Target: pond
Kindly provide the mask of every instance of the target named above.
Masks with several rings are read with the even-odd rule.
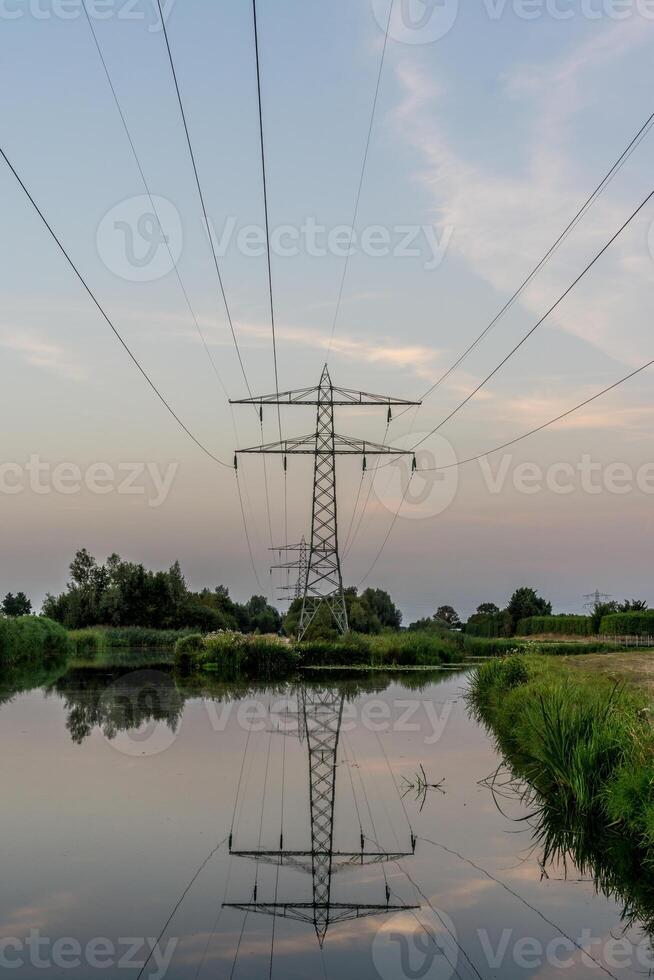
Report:
[[[139,667],[125,657],[118,665],[74,668],[33,688],[0,690],[3,855],[0,885],[0,967],[25,980],[42,976],[196,978],[380,978],[536,978],[647,975],[652,965],[651,947],[639,923],[624,924],[619,898],[602,896],[573,866],[541,868],[526,809],[518,797],[497,799],[488,780],[501,763],[491,737],[467,713],[465,699],[466,672],[337,675],[327,671],[280,684],[176,680],[165,663]]]

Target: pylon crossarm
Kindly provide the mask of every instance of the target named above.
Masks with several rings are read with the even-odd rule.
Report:
[[[332,386],[331,391],[331,403],[336,406],[354,406],[411,407],[420,405],[421,401],[414,401]],[[230,404],[279,405],[296,405],[315,406],[324,402],[320,398],[320,385],[309,388],[299,389],[242,399],[230,400]]]
[[[333,453],[337,455],[413,455],[413,450],[397,448],[335,433]],[[239,454],[268,454],[291,455],[295,454],[316,455],[316,433],[248,448],[237,450]]]
[[[328,915],[330,923],[335,923],[370,916],[385,914],[402,911],[419,910],[420,905],[396,904],[370,904],[362,905],[330,902],[326,904],[308,902],[304,903],[286,903],[263,902],[259,903],[224,903],[223,907],[237,909],[242,911],[277,916],[313,924],[316,913],[323,912]]]

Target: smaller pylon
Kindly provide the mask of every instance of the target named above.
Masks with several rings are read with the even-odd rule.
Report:
[[[298,599],[303,595],[306,583],[308,564],[308,546],[304,534],[298,544],[280,546],[269,549],[280,557],[283,552],[298,553],[298,558],[289,562],[274,564],[270,566],[271,572],[278,569],[290,571],[297,570],[298,574],[295,583],[279,587],[280,591],[287,593],[294,593],[280,597],[287,601]]]

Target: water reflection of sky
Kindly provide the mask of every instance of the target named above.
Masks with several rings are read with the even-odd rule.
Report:
[[[112,701],[116,678],[97,679],[76,690],[60,683],[55,690],[23,693],[1,707],[3,871],[0,883],[0,940],[27,938],[31,928],[52,941],[71,936],[84,946],[95,937],[105,937],[117,946],[128,937],[156,937],[191,877],[217,842],[229,833],[235,812],[233,850],[279,849],[282,808],[281,775],[284,771],[283,848],[311,851],[308,739],[276,732],[278,723],[294,725],[298,700],[293,690],[286,706],[277,691],[217,701],[192,694],[170,702],[177,730],[160,721],[108,739],[97,723],[126,695],[122,680]],[[347,694],[338,747],[334,810],[334,851],[360,851],[360,820],[368,851],[411,852],[411,827],[418,838],[415,853],[405,859],[352,867],[333,875],[330,901],[347,906],[385,904],[388,884],[391,905],[421,905],[417,914],[407,911],[330,924],[321,954],[313,926],[276,917],[272,976],[357,978],[446,977],[457,975],[508,978],[607,975],[578,951],[554,950],[567,969],[537,951],[562,934],[585,941],[621,935],[619,907],[594,893],[593,884],[572,880],[544,880],[526,828],[500,812],[483,781],[499,763],[487,734],[468,718],[462,696],[465,677],[449,674],[418,691],[393,680],[384,690]],[[244,912],[220,904],[252,902],[255,877],[259,901],[312,903],[312,874],[232,856],[226,842],[209,862],[185,898],[161,943],[177,940],[166,976],[173,980],[201,977],[229,977],[239,947],[235,978],[269,977],[273,920],[269,915],[249,913],[243,933]],[[410,791],[402,804],[395,784],[413,776],[421,762],[432,781],[444,780],[445,794],[429,792],[423,810]],[[634,953],[606,966],[613,975],[647,972]],[[90,725],[77,743],[71,736],[71,717],[79,723],[81,710]],[[518,898],[452,852],[458,852],[520,894]],[[52,975],[94,976],[86,964],[78,969],[51,969]],[[45,972],[27,963],[13,974],[30,979]],[[260,718],[262,730],[247,735],[242,720]],[[435,939],[445,953],[430,957],[422,947]],[[525,815],[518,802],[506,804],[511,817]],[[422,840],[422,836],[446,845],[448,852]],[[590,947],[596,959],[603,955],[600,943]],[[164,674],[161,690],[171,689]],[[147,696],[140,706],[147,717]]]

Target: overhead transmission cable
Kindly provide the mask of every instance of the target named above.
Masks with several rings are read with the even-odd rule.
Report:
[[[162,9],[161,0],[157,0],[157,4],[168,58],[181,117],[185,136],[203,216],[219,287],[226,313],[231,334],[241,371],[249,397],[253,398],[252,392],[244,363],[226,294],[206,205],[204,194],[191,138],[180,87],[165,20]],[[264,458],[264,488],[266,499],[270,542],[272,545],[272,526],[270,516],[270,508],[269,493],[266,467]],[[249,542],[248,546],[254,571],[254,563]],[[260,589],[261,585],[259,578],[255,570],[255,577]],[[253,406],[255,412],[258,410]]]
[[[170,924],[185,898],[200,875],[211,859],[228,839],[227,836],[215,845],[193,875],[174,907],[151,949],[137,976],[137,980],[140,980],[144,973],[154,952],[158,947],[161,940]]]
[[[595,201],[603,192],[647,135],[654,125],[654,113],[652,113],[641,127],[620,156],[605,175],[549,249],[518,287],[498,313],[452,365],[421,397],[422,402],[441,385],[478,345],[509,309],[531,281],[549,260],[576,226]],[[361,515],[348,549],[350,551],[358,535],[371,495],[376,471],[391,464],[389,463],[377,463],[372,470],[368,493]],[[405,414],[408,408],[395,414],[395,420]],[[419,409],[417,407],[414,417],[414,423]]]
[[[257,12],[257,5],[256,0],[252,0],[253,21],[255,52],[259,131],[261,159],[262,182],[266,240],[267,269],[269,296],[275,387],[276,398],[279,403],[279,382],[274,303],[271,256],[269,217],[266,161],[263,116],[261,74]],[[282,439],[280,404],[277,404],[277,411],[280,442]]]
[[[267,268],[272,344],[275,391],[277,399],[277,418],[280,443],[283,439],[281,421],[281,408],[279,404],[279,381],[273,285],[272,276],[267,174],[263,118],[261,75],[258,25],[256,0],[252,0],[253,25],[255,56],[259,133],[266,244]],[[264,478],[266,493],[270,547],[273,548],[273,538],[268,485],[267,462],[264,454],[263,458]],[[285,534],[287,526],[287,491],[286,470],[284,465],[284,514]],[[263,424],[263,412],[262,407],[260,417],[262,444],[265,443]]]
[[[586,955],[599,968],[613,980],[617,980],[616,976],[604,966],[602,962],[589,952],[588,948],[582,945],[564,930],[560,925],[549,918],[535,906],[530,903],[518,892],[509,885],[463,854],[434,840],[420,836],[419,840],[436,847],[462,861],[499,886],[509,894],[520,901],[524,906],[534,913],[555,930],[557,935],[561,935],[573,945],[580,952]],[[429,900],[418,887],[419,892],[431,907]],[[412,880],[406,871],[405,872],[411,881]]]
[[[168,35],[165,18],[161,6],[161,0],[156,0],[160,17],[165,44],[186,140],[206,229],[220,290],[237,356],[248,394],[252,398],[251,391],[226,294],[217,255],[199,174],[183,101]]]
[[[457,462],[440,467],[420,467],[418,472],[428,472],[441,471],[471,463],[510,447],[566,418],[600,398],[654,365],[654,359],[652,359],[615,382],[597,392],[580,403],[542,424],[502,444],[484,452]]]
[[[498,446],[457,462],[438,467],[419,467],[416,472],[430,472],[443,471],[459,467],[479,460],[510,447],[538,433],[563,420],[617,388],[654,365],[654,358],[606,387],[564,412],[534,428]],[[359,584],[358,588],[367,579],[378,562],[398,518],[403,503],[406,498],[406,492],[396,511],[390,528],[372,564]]]
[[[86,292],[117,339],[149,386],[180,427],[202,452],[219,465],[231,468],[229,463],[225,462],[213,453],[199,440],[182,420],[156,385],[129,346],[86,281],[82,274],[18,173],[1,146],[0,154],[15,178],[42,222]]]
[[[285,711],[285,724],[283,733],[282,756],[281,795],[280,822],[280,853],[283,848],[284,810],[285,775],[286,765],[286,749],[288,713],[288,704],[286,704]],[[272,925],[271,944],[269,966],[269,980],[272,980],[275,937],[276,917],[274,914],[272,920]],[[274,893],[274,905],[277,906],[279,879],[279,875],[282,858],[280,854],[276,869]]]
[[[510,308],[533,279],[563,243],[584,215],[603,192],[647,135],[654,125],[654,113],[652,113],[641,127],[620,156],[614,163],[547,251],[525,278],[496,315],[470,345],[422,396],[422,402],[430,395],[452,374],[487,335]],[[405,408],[394,417],[398,418],[409,410]]]
[[[82,5],[95,47],[99,56],[110,90],[144,188],[158,226],[162,241],[168,252],[172,267],[197,332],[211,365],[213,371],[227,400],[229,396],[223,381],[191,303],[189,295],[181,277],[178,265],[173,256],[169,240],[162,225],[158,211],[129,127],[116,88],[114,84],[94,26],[86,5],[86,0],[82,0]],[[234,422],[234,413],[231,404],[232,419]]]
[[[340,283],[327,352],[327,360],[329,359],[341,306],[343,294],[358,214],[362,190],[370,147],[380,88],[389,36],[391,19],[395,0],[390,0],[389,11],[388,15],[371,111],[361,169],[355,199],[352,221],[350,227],[349,241],[345,254]]]
[[[411,447],[414,450],[422,444],[451,420],[502,368],[525,343],[595,265],[604,254],[638,215],[654,196],[653,189],[595,255],[582,271],[549,308],[510,351],[476,387],[434,428]]]

